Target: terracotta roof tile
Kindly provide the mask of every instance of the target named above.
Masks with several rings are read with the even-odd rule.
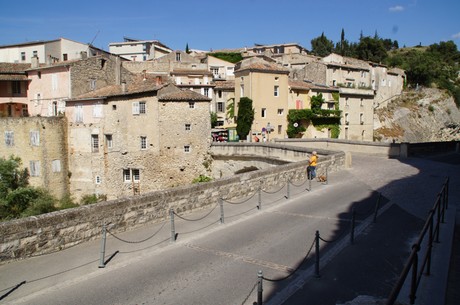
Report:
[[[4,62],[0,63],[0,73],[13,73],[24,72],[28,69],[30,68],[31,64],[29,63],[7,63]]]
[[[203,95],[198,93],[191,90],[180,90],[178,91],[164,94],[159,96],[159,100],[162,101],[211,101],[211,99]]]
[[[227,80],[225,81],[216,81],[214,82],[215,86],[215,89],[234,89],[235,87],[235,81],[233,80]]]
[[[235,67],[235,72],[238,72],[247,70],[254,71],[267,72],[287,74],[289,73],[289,69],[283,67],[275,63],[269,62],[261,58],[257,57],[253,57],[244,60],[238,63]]]
[[[103,98],[117,96],[129,95],[153,91],[157,91],[166,85],[164,84],[159,84],[156,79],[148,76],[143,80],[142,76],[138,76],[130,83],[125,85],[125,90],[123,90],[123,85],[113,85],[104,87],[97,90],[86,93],[79,96],[74,99],[79,100],[86,99]]]

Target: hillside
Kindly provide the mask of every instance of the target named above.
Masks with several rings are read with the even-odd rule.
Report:
[[[379,107],[375,109],[374,120],[374,135],[375,141],[388,142],[394,141],[399,142],[421,142],[444,141],[460,140],[460,112],[455,103],[453,98],[444,90],[428,88],[423,88],[419,90],[404,91],[401,97],[394,100],[385,107]]]

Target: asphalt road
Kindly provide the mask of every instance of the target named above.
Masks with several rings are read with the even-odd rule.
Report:
[[[0,266],[0,302],[7,304],[126,304],[251,304],[257,300],[257,272],[262,271],[265,278],[276,280],[290,275],[296,270],[296,274],[311,272],[314,262],[313,253],[309,253],[317,230],[325,241],[343,241],[348,238],[352,207],[356,211],[357,226],[371,217],[380,191],[383,195],[381,205],[383,210],[392,203],[403,205],[407,211],[417,217],[423,218],[434,199],[425,207],[420,204],[399,202],[397,195],[408,190],[408,185],[415,187],[412,178],[420,176],[422,160],[403,161],[362,155],[353,157],[353,168],[330,174],[328,184],[312,182],[312,190],[307,190],[308,182],[300,186],[291,185],[288,200],[286,187],[277,192],[270,190],[262,193],[262,209],[257,209],[258,195],[238,204],[224,203],[224,224],[220,224],[220,210],[218,205],[180,217],[175,217],[176,242],[170,242],[171,230],[170,222],[149,225],[137,230],[108,236],[106,250],[106,268],[99,268],[100,241],[89,242],[60,252],[15,262]],[[263,300],[268,300],[291,284],[289,280],[279,281],[264,281]],[[437,191],[449,169],[447,165],[438,176],[429,171],[422,173],[431,179],[430,183]],[[426,197],[434,191],[424,188],[412,197]],[[439,164],[429,165],[430,170],[439,171]],[[323,243],[322,248],[333,247]],[[304,181],[295,181],[299,185]],[[308,259],[302,263],[308,253]]]

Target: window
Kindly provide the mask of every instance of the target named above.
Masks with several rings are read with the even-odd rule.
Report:
[[[217,112],[225,112],[225,103],[221,102],[218,102],[217,105]]]
[[[91,79],[90,82],[90,90],[92,90],[92,91],[96,89],[96,81],[95,79]]]
[[[261,111],[261,117],[264,118],[265,118],[267,114],[266,111],[267,113],[266,109],[267,108],[262,108]]]
[[[98,103],[93,105],[93,117],[96,118],[100,118],[104,115],[102,115],[103,109],[102,104]]]
[[[189,107],[190,109],[194,109],[195,107],[195,102],[189,102]]]
[[[105,137],[105,143],[107,147],[108,148],[112,148],[113,146],[113,139],[112,134],[106,134]]]
[[[363,107],[364,106],[363,102],[363,98],[361,98],[360,101],[360,106]]]
[[[141,141],[141,149],[143,150],[147,149],[147,138],[146,136],[142,136],[140,137]]]
[[[284,109],[278,109],[277,112],[278,116],[279,114],[280,116],[284,114]]]
[[[60,160],[56,159],[58,160],[52,160],[52,164],[51,162],[52,168],[52,172],[61,172],[61,164]]]
[[[41,73],[39,70],[37,73],[38,78],[41,79],[42,74]]]
[[[275,81],[279,81],[279,77],[275,77]]]
[[[181,60],[181,53],[176,53],[176,57],[175,57],[177,62],[180,62]]]
[[[21,85],[20,81],[12,81],[12,91],[13,95],[16,95],[21,94]]]
[[[53,116],[57,116],[58,114],[58,106],[57,101],[53,101],[50,106],[51,106],[51,108],[50,115]]]
[[[349,114],[347,113],[345,113],[345,124],[348,125],[349,123]]]
[[[92,152],[99,152],[99,137],[96,133],[96,135],[92,134],[94,135],[91,135],[91,142]]]
[[[332,82],[332,86],[335,86],[333,87],[337,86],[337,81],[334,79]]]
[[[39,146],[39,131],[30,131],[30,142],[31,146]]]
[[[184,148],[184,152],[186,153],[190,153],[191,149],[190,151],[190,146],[189,145],[185,145]]]
[[[244,86],[242,83],[240,86],[240,96],[243,97],[244,97]]]
[[[134,115],[145,114],[146,112],[146,102],[144,101],[140,101],[142,102],[133,102],[132,105],[132,114]]]
[[[212,73],[215,78],[218,78],[219,74],[219,68],[217,67],[212,67],[211,70]]]
[[[347,98],[349,97],[345,98],[345,106],[348,107],[349,105],[349,98]]]
[[[218,93],[218,98],[222,98],[222,90],[219,90]]]
[[[364,123],[364,114],[362,113],[360,113],[360,124],[363,125]]]
[[[14,131],[5,131],[5,145],[8,146],[14,146]]]
[[[282,134],[282,125],[278,125],[277,128],[277,130],[278,134]]]
[[[68,59],[68,54],[65,54],[64,52],[63,57],[63,61],[67,61]]]
[[[131,182],[132,180],[135,182],[139,182],[140,180],[140,170],[138,169],[124,169],[123,172],[123,176],[124,182]]]
[[[279,86],[274,86],[274,96],[277,97],[279,96]]]
[[[207,97],[209,97],[209,88],[204,88],[204,95]]]
[[[185,129],[186,131],[190,131],[191,129],[191,124],[185,124]]]
[[[384,79],[383,78],[381,83],[382,87],[386,86],[386,80]]]
[[[36,177],[40,176],[40,161],[33,160],[29,162],[29,166],[30,176],[32,177]]]
[[[33,51],[33,57],[38,57],[38,53],[35,49],[35,51]]]
[[[52,91],[57,91],[58,89],[58,79],[57,74],[52,74],[51,81],[52,81],[51,88],[52,86]]]
[[[83,105],[79,104],[78,104],[76,105],[75,106],[75,122],[78,123],[83,123]]]
[[[26,59],[26,53],[25,52],[21,52],[21,61],[25,61]]]

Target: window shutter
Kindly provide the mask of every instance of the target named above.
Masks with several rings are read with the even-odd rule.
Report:
[[[140,114],[139,102],[133,102],[132,105],[132,114],[134,115],[136,115]]]

